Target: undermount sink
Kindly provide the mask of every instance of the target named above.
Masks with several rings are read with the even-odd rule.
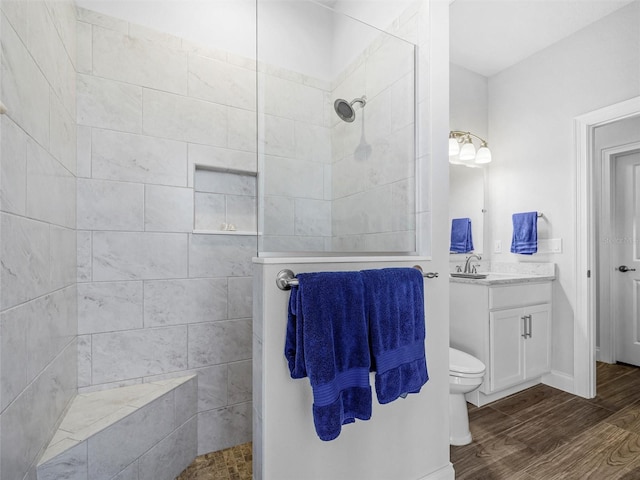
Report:
[[[487,278],[488,274],[484,273],[466,273],[454,272],[456,273],[451,273],[449,274],[453,277],[466,278],[473,279],[482,279]]]

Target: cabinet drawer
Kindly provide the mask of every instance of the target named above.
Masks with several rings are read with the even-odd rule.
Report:
[[[529,283],[509,285],[497,286],[489,288],[489,309],[496,309],[516,307],[551,302],[551,282],[543,283]]]

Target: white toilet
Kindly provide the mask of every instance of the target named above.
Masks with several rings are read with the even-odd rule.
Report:
[[[471,355],[451,347],[449,349],[449,360],[450,364],[449,375],[449,387],[450,391],[449,400],[450,432],[450,445],[465,445],[471,443],[472,437],[469,428],[468,414],[465,394],[479,388],[482,383],[486,367],[483,362]]]

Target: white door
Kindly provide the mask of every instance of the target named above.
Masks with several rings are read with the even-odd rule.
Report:
[[[619,155],[614,160],[613,198],[614,202],[612,252],[611,299],[617,339],[616,360],[640,366],[640,151]]]

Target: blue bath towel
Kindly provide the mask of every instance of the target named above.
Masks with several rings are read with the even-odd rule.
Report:
[[[452,220],[450,247],[450,252],[455,253],[468,253],[474,250],[472,235],[471,220],[468,218],[458,218]]]
[[[537,252],[537,212],[531,212],[517,213],[512,215],[513,227],[513,232],[511,248],[511,253],[530,255]]]
[[[379,403],[385,404],[409,393],[418,393],[423,385],[428,381],[428,377],[425,353],[425,325],[423,287],[423,277],[421,272],[414,268],[389,268],[377,270],[363,270],[365,289],[365,299],[368,311],[372,360],[372,369],[376,371],[375,382],[376,393]]]
[[[320,439],[327,441],[335,439],[341,433],[341,425],[355,422],[355,419],[367,420],[371,417],[372,401],[369,373],[371,364],[368,339],[368,327],[365,313],[363,277],[359,272],[320,272],[297,275],[299,286],[292,287],[290,296],[285,347],[285,356],[288,361],[291,378],[309,377],[313,393],[313,415],[316,432]]]

